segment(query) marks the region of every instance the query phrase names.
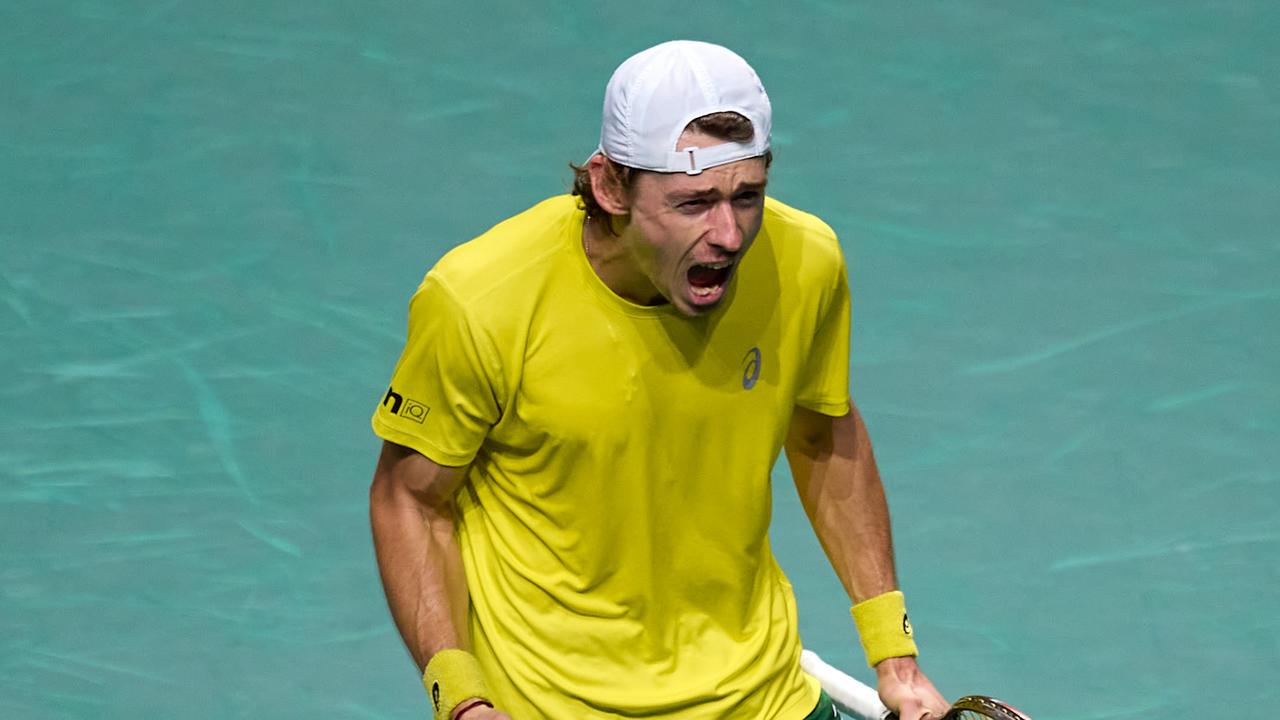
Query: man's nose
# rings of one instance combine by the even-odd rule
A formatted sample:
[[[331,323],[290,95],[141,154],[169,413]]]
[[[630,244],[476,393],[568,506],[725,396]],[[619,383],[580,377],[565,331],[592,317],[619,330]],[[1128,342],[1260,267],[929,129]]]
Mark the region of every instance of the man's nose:
[[[741,250],[743,243],[743,236],[731,204],[727,202],[719,202],[713,208],[711,217],[712,231],[708,236],[711,244],[727,253],[736,254]]]

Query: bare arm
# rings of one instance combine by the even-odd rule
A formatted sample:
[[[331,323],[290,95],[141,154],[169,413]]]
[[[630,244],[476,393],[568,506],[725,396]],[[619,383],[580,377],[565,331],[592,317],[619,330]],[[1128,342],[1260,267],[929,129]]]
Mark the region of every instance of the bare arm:
[[[466,619],[469,599],[460,553],[454,535],[455,524],[453,496],[465,476],[466,467],[444,467],[410,449],[384,441],[370,490],[370,512],[377,562],[391,614],[404,641],[421,671],[434,653],[447,648],[467,648]]]
[[[850,412],[842,417],[831,417],[798,406],[794,411],[785,447],[788,461],[804,508],[822,546],[851,600],[855,603],[897,588],[888,508],[867,432],[856,407],[851,406]]]
[[[856,603],[897,588],[888,506],[873,454],[870,438],[857,408],[851,404],[850,413],[840,417],[827,416],[805,408],[795,407],[785,446],[787,457],[803,506],[821,544],[851,600]],[[905,720],[916,720],[926,716],[941,717],[948,705],[910,656],[883,660],[876,667],[881,698]]]
[[[370,490],[370,514],[377,562],[391,614],[404,641],[421,672],[434,654],[448,648],[470,649],[466,626],[469,596],[460,553],[455,537],[454,495],[463,482],[467,468],[441,466],[411,449],[384,441]],[[509,716],[496,709],[482,707],[466,712],[466,720],[510,720]],[[466,706],[465,700],[454,712]]]

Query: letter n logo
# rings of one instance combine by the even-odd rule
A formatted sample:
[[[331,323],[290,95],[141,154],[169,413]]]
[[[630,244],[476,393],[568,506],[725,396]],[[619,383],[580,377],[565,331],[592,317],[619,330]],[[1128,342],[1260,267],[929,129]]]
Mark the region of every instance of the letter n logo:
[[[397,393],[389,386],[382,402],[384,408],[390,403],[390,412],[397,415],[403,402],[403,396]]]

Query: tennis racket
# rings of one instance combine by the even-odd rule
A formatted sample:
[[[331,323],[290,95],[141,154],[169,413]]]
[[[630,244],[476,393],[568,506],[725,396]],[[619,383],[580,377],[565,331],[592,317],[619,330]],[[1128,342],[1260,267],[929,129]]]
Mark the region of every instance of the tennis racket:
[[[841,712],[861,720],[896,720],[897,716],[889,711],[882,703],[876,691],[838,669],[828,664],[812,651],[804,650],[801,657],[801,666],[804,671],[816,678]],[[971,695],[958,699],[940,720],[1031,720],[1029,716],[1001,701],[985,696]]]

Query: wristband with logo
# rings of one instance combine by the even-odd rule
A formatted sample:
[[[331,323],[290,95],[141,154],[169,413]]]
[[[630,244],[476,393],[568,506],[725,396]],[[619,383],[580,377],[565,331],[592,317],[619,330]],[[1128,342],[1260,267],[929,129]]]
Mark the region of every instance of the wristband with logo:
[[[428,663],[423,676],[423,683],[431,698],[434,717],[438,720],[450,720],[452,712],[459,704],[470,699],[485,699],[489,697],[489,692],[477,659],[471,653],[458,649],[445,649],[435,654]]]
[[[899,591],[892,591],[874,597],[854,605],[851,610],[868,663],[872,668],[886,658],[918,655],[918,650],[914,641],[911,625],[907,615],[903,593]]]

